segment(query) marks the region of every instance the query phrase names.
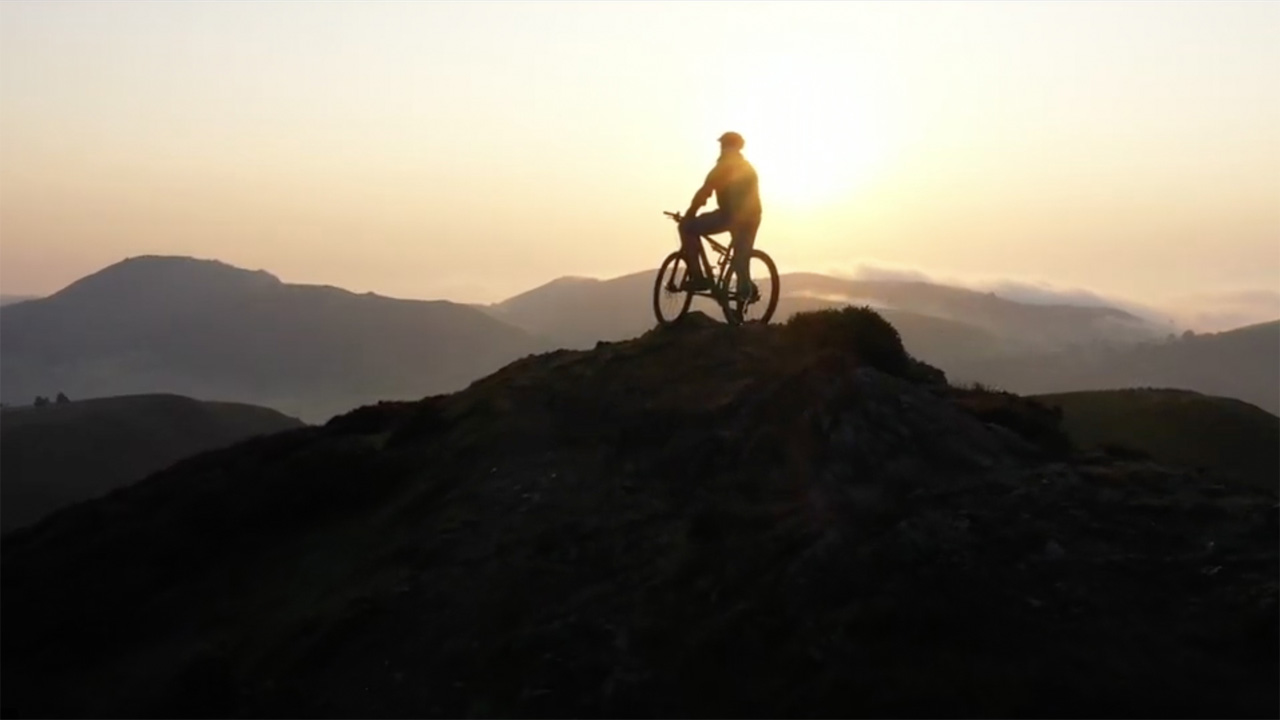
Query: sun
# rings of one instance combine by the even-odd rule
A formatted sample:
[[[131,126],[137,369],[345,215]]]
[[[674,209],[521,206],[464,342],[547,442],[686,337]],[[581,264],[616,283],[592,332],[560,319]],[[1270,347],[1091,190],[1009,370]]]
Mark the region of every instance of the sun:
[[[795,210],[829,206],[848,201],[876,177],[889,153],[889,137],[872,107],[867,106],[852,83],[792,64],[773,67],[754,76],[751,83],[732,101],[731,125],[748,141],[743,152],[758,171],[762,196],[768,204],[781,203]]]

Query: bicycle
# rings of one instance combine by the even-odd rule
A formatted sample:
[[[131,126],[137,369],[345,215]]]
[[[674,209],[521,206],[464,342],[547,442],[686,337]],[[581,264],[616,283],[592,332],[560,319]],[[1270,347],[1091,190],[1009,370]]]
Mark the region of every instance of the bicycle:
[[[767,324],[776,310],[779,294],[779,278],[774,261],[762,250],[752,249],[748,269],[751,293],[745,297],[739,295],[734,280],[732,242],[728,248],[706,235],[701,235],[699,246],[699,260],[705,277],[711,280],[710,290],[693,292],[686,289],[687,266],[682,251],[678,250],[668,255],[659,268],[654,287],[653,306],[658,322],[665,325],[675,321],[687,312],[695,295],[709,297],[721,307],[726,322],[735,326],[752,320]],[[707,243],[718,256],[714,270],[706,252]],[[767,296],[763,294],[757,279],[767,276]],[[663,212],[678,224],[683,218],[679,212]],[[750,315],[754,309],[759,315]]]

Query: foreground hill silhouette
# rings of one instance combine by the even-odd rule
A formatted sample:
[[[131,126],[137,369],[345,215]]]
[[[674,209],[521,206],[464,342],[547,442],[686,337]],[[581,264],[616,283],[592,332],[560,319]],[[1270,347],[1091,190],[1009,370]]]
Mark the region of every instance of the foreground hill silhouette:
[[[175,395],[137,395],[74,401],[38,407],[7,408],[0,412],[0,527],[7,531],[30,523],[65,505],[99,495],[155,472],[184,457],[260,435],[300,427],[301,421],[267,408],[235,403],[203,402]]]
[[[8,403],[26,402],[54,387],[78,397],[160,392],[265,405],[315,422],[365,403],[455,390],[520,356],[546,347],[526,333],[464,305],[359,295],[338,288],[288,284],[263,271],[247,271],[214,261],[151,256],[128,259],[80,280],[51,296],[0,308],[0,387]]]
[[[192,457],[106,498],[80,504],[8,537],[0,550],[4,716],[434,717],[731,716],[1275,716],[1279,708],[1276,490],[1211,484],[1194,473],[1141,460],[1073,452],[1049,408],[1011,395],[953,388],[936,371],[906,357],[893,329],[868,310],[798,316],[787,326],[729,328],[698,314],[636,340],[528,357],[451,395],[364,407],[327,422]]]
[[[1189,391],[1162,389],[1129,389],[1102,391],[1086,391],[1033,397],[1037,401],[1063,410],[1063,427],[1080,446],[1090,448],[1121,447],[1147,454],[1157,460],[1200,469],[1225,482],[1242,482],[1265,488],[1280,488],[1280,418],[1255,406],[1235,399],[1209,396]]]

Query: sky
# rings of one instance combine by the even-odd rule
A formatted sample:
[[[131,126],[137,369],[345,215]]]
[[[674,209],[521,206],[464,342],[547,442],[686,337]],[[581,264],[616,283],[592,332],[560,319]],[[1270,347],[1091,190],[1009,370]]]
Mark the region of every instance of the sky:
[[[607,277],[654,268],[677,244],[675,228],[660,212],[684,209],[717,157],[717,136],[732,129],[746,137],[744,154],[758,169],[765,214],[757,242],[782,268],[856,275],[878,267],[961,282],[1207,307],[1222,298],[1253,298],[1280,310],[1280,2],[537,2],[98,2],[0,2],[0,292],[44,295],[127,256],[190,255],[272,272],[287,282],[320,283],[402,297],[492,302],[564,275]]]

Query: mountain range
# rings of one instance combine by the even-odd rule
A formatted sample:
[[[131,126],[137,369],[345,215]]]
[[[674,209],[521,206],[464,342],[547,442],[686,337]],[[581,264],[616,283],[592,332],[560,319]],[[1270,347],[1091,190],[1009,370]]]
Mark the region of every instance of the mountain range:
[[[949,368],[955,377],[983,380],[1023,394],[1056,393],[1083,390],[1147,387],[1184,389],[1241,400],[1274,414],[1280,413],[1280,320],[1217,333],[1187,334],[1158,341],[991,358],[979,362],[961,361]]]
[[[1170,329],[1115,307],[1018,303],[992,294],[916,281],[849,280],[808,273],[794,273],[781,275],[781,295],[775,319],[782,321],[796,313],[853,304],[871,306],[897,328],[908,348],[918,357],[944,370],[955,383],[980,383],[1026,394],[1127,387],[1179,388],[1244,400],[1276,415],[1280,410],[1280,320],[1213,334],[1172,334]],[[653,325],[649,303],[653,274],[635,273],[605,281],[565,277],[493,305],[479,306],[498,318],[570,348],[588,348],[598,341],[633,338]],[[716,315],[709,302],[694,307]]]
[[[791,273],[780,276],[781,294],[776,317],[780,322],[796,312],[848,305],[871,305],[896,324],[908,339],[915,333],[924,338],[945,327],[957,342],[967,337],[971,346],[958,352],[977,355],[1057,349],[1103,342],[1146,340],[1165,336],[1168,330],[1118,308],[1019,303],[987,293],[917,281],[851,280],[810,273]],[[585,348],[600,340],[610,341],[635,337],[654,325],[650,304],[654,272],[644,271],[607,280],[561,278],[493,305],[479,307],[510,323],[549,338],[566,347]],[[710,303],[694,308],[712,311]],[[915,324],[925,325],[914,333]]]
[[[77,398],[156,392],[265,405],[312,422],[380,399],[409,399],[456,390],[522,356],[555,348],[579,349],[638,336],[655,325],[651,312],[652,273],[645,271],[610,279],[562,278],[491,305],[395,299],[324,286],[288,284],[270,274],[192,258],[148,256],[128,259],[85,277],[53,295],[0,308],[0,396],[9,404],[30,402],[34,396],[65,392]],[[776,322],[800,312],[851,305],[869,305],[891,322],[914,354],[945,371],[954,383],[978,382],[1020,393],[1051,393],[1116,387],[1170,387],[1235,398],[1280,413],[1280,321],[1212,335],[1182,337],[1124,310],[1112,307],[1019,303],[997,295],[924,282],[843,279],[810,273],[784,274]],[[713,307],[700,299],[693,308],[715,315]]]
[[[353,407],[383,399],[418,397],[455,389],[524,355],[547,347],[530,334],[469,307],[452,302],[400,300],[324,286],[288,284],[263,271],[247,271],[214,261],[167,257],[141,257],[125,260],[84,278],[50,296],[0,308],[0,392],[10,405],[60,391],[77,398],[160,392],[208,400],[236,401],[268,406],[309,421],[320,421]]]

